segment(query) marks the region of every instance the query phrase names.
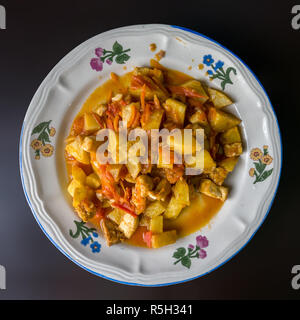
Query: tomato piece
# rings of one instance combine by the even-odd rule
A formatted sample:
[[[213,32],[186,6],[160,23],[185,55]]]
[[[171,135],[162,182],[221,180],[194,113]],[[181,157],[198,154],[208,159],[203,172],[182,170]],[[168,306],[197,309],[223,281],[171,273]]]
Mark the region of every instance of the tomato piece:
[[[147,247],[151,248],[152,246],[151,242],[152,236],[152,232],[150,231],[146,231],[148,232],[144,232],[143,235],[143,240],[147,245]]]

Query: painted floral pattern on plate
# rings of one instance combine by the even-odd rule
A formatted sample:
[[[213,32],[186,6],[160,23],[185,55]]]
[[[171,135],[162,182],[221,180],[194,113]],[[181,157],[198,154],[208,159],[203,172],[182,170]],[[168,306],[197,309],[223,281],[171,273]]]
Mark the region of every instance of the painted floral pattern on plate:
[[[255,178],[253,184],[259,183],[257,182],[262,182],[268,178],[272,173],[273,172],[273,168],[268,170],[267,169],[269,165],[273,162],[273,158],[269,155],[269,150],[268,152],[269,147],[265,144],[262,151],[260,148],[253,148],[250,153],[250,157],[253,161],[253,163],[254,167],[251,167],[249,171],[249,176]]]
[[[56,132],[55,128],[54,127],[50,127],[50,124],[52,120],[48,121],[42,122],[36,126],[33,130],[31,135],[37,135],[37,137],[31,142],[31,146],[33,149],[35,153],[35,160],[39,160],[41,155],[44,157],[51,157],[54,151],[54,147],[51,143],[51,138],[55,136]]]
[[[181,262],[182,266],[183,266],[189,269],[191,266],[192,262],[192,258],[203,259],[207,257],[207,253],[204,249],[208,247],[209,243],[208,239],[204,236],[200,235],[196,237],[196,243],[195,245],[191,244],[189,244],[187,248],[182,247],[178,248],[177,249],[174,253],[173,256],[176,260],[173,265],[175,265],[180,262]]]
[[[113,45],[111,50],[107,50],[103,48],[99,47],[95,49],[95,57],[90,60],[90,65],[92,69],[98,72],[102,71],[105,63],[110,66],[114,61],[119,64],[124,64],[131,58],[128,54],[128,52],[132,50],[130,49],[126,49],[124,50],[122,45],[116,41]]]

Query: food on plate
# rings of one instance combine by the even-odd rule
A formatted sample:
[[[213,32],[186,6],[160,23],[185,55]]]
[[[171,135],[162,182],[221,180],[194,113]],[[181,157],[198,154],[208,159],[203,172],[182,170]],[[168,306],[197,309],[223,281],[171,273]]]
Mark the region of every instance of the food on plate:
[[[85,222],[90,222],[102,231],[108,246],[124,241],[130,244],[157,248],[174,243],[178,238],[193,232],[198,228],[206,224],[221,207],[228,197],[229,189],[224,183],[227,177],[234,169],[243,150],[239,126],[242,120],[226,109],[233,101],[223,92],[209,87],[185,74],[165,68],[156,61],[152,60],[149,67],[137,67],[132,71],[120,77],[113,73],[111,78],[92,93],[74,120],[65,147],[65,159],[70,180],[67,189],[72,199],[72,204],[77,215]],[[147,163],[143,163],[135,158],[139,141],[128,141],[127,150],[127,158],[120,150],[121,141],[119,136],[109,141],[107,152],[116,151],[117,163],[100,163],[97,157],[97,149],[105,142],[96,139],[101,129],[109,129],[112,137],[120,131],[120,121],[124,122],[129,133],[135,129],[144,129],[149,140],[151,130],[162,129],[175,130],[191,129],[193,133],[190,144],[167,137],[167,144],[170,150],[170,162],[165,164],[163,143],[158,142],[158,163],[152,163],[149,154]],[[200,153],[203,160],[203,170],[197,174],[190,175],[186,169],[195,167],[195,163],[189,163],[185,160],[180,165],[175,161],[182,153],[194,155],[198,141],[195,131],[202,128],[204,135],[204,142]],[[123,163],[122,159],[129,160]]]

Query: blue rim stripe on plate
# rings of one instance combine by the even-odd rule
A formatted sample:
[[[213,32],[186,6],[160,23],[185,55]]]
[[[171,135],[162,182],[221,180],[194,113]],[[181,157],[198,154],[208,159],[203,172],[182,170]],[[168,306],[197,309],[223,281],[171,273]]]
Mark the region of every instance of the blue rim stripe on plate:
[[[257,228],[246,243],[230,257],[226,260],[214,268],[209,271],[194,277],[185,280],[174,282],[158,284],[151,285],[149,284],[143,284],[132,282],[127,282],[111,278],[91,270],[82,265],[76,261],[65,252],[50,236],[43,227],[38,219],[36,214],[32,206],[28,195],[25,186],[22,167],[22,146],[23,132],[25,121],[23,124],[20,137],[19,154],[19,162],[22,185],[26,199],[31,210],[38,224],[42,230],[55,247],[68,258],[77,265],[83,269],[93,274],[108,280],[119,283],[128,285],[148,287],[158,287],[171,285],[178,284],[194,280],[203,276],[219,268],[232,259],[236,255],[249,243],[261,226],[265,220],[268,215],[274,201],[278,188],[281,176],[282,166],[282,139],[279,125],[278,120],[276,114],[269,97],[266,92],[263,86],[259,80],[246,63],[231,51],[216,41],[200,33],[193,30],[187,28],[174,25],[170,25],[171,27],[195,34],[199,36],[209,40],[214,43],[218,45],[230,53],[242,63],[254,77],[261,87],[269,102],[271,106],[277,125],[279,135],[280,143],[280,164],[279,175],[277,183],[273,197],[266,213],[263,219]]]

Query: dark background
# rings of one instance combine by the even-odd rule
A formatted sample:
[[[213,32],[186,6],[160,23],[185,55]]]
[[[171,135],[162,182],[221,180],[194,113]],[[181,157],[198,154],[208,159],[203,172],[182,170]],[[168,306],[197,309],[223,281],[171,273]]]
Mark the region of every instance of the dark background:
[[[300,245],[299,236],[300,214],[298,206],[299,190],[299,114],[300,32],[291,28],[291,9],[298,1],[210,1],[206,0],[188,1],[97,1],[0,1],[7,9],[7,30],[0,30],[0,103],[1,113],[0,138],[1,143],[0,160],[0,263],[7,269],[7,289],[0,292],[0,299],[272,299],[300,298],[300,291],[291,289],[291,267],[300,263]],[[111,282],[97,277],[78,267],[58,251],[45,236],[35,221],[26,202],[21,185],[18,166],[18,144],[23,119],[30,101],[42,80],[57,62],[72,49],[89,38],[104,31],[121,26],[148,23],[175,24],[193,29],[214,39],[231,50],[245,61],[259,78],[269,95],[278,117],[283,139],[283,169],[279,189],[272,208],[262,227],[251,241],[237,256],[217,270],[197,280],[170,287],[150,288],[132,287]]]

